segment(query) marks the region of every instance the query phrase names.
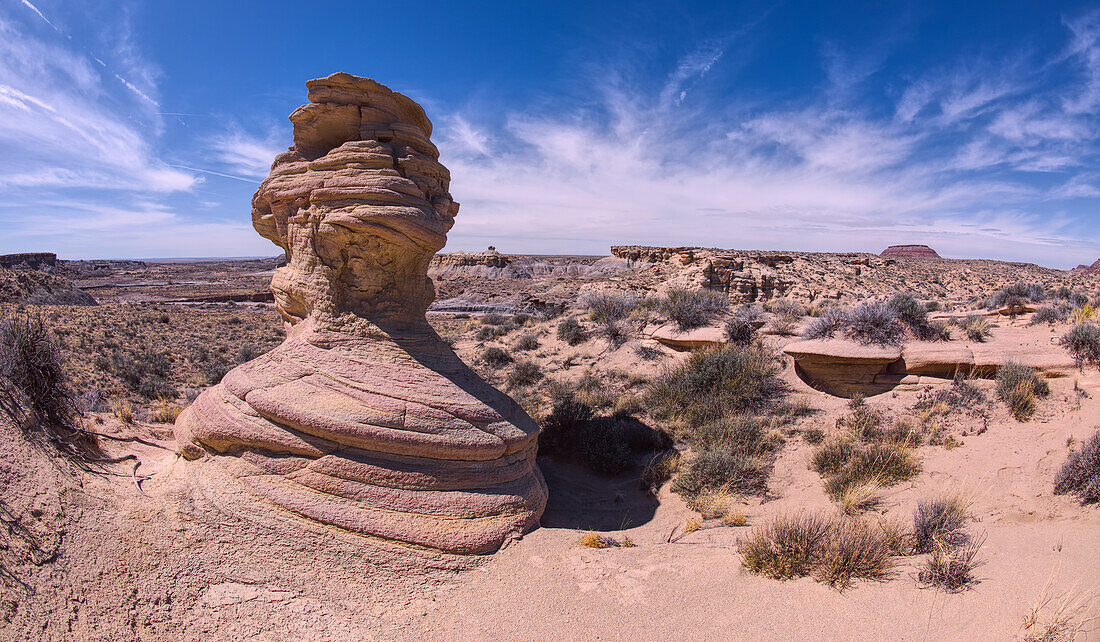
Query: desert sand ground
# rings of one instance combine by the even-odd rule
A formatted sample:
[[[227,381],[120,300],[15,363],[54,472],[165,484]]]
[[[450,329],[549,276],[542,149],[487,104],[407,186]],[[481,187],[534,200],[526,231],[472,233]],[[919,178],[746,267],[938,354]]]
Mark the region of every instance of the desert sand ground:
[[[0,636],[9,639],[602,639],[1024,639],[1038,629],[1024,630],[1025,615],[1046,596],[1055,599],[1039,616],[1048,619],[1062,596],[1082,600],[1079,621],[1097,616],[1100,569],[1100,506],[1052,492],[1053,478],[1071,450],[1100,427],[1100,374],[1093,366],[1049,381],[1052,389],[1029,421],[1019,421],[992,395],[993,381],[973,381],[987,396],[980,415],[961,413],[943,419],[951,440],[917,448],[922,470],[914,479],[886,488],[864,519],[910,522],[917,502],[945,492],[962,493],[972,500],[968,530],[981,545],[975,583],[955,594],[921,585],[916,576],[927,555],[897,557],[888,580],[856,582],[841,591],[807,577],[781,582],[747,572],[738,557],[738,541],[776,516],[801,511],[840,512],[809,465],[815,447],[806,436],[815,429],[830,435],[850,409],[848,400],[815,390],[796,375],[790,357],[782,360],[789,401],[801,401],[812,410],[786,424],[765,493],[737,496],[735,507],[747,517],[744,527],[704,519],[664,483],[654,497],[641,488],[639,467],[609,478],[552,455],[538,458],[551,495],[540,527],[495,555],[481,558],[449,557],[403,549],[402,564],[377,564],[384,543],[322,527],[231,491],[236,481],[178,457],[169,422],[176,411],[209,383],[207,373],[269,348],[280,340],[276,316],[267,303],[181,302],[177,278],[161,273],[147,279],[139,273],[129,283],[99,284],[100,307],[42,307],[58,328],[80,393],[91,393],[85,425],[112,438],[99,439],[106,457],[135,457],[83,471],[1,419],[0,511],[7,533],[0,551]],[[648,381],[689,356],[648,338],[641,319],[619,348],[598,337],[571,347],[554,334],[559,318],[533,318],[500,336],[484,337],[485,315],[453,312],[428,316],[461,357],[539,417],[548,410],[547,388],[552,381],[598,380],[588,398],[603,411],[636,404]],[[583,291],[619,289],[642,292],[663,280],[641,269],[600,276],[508,281],[500,291],[552,294],[573,303]],[[1069,324],[1026,326],[1027,316],[998,320],[992,340],[1047,347]],[[917,401],[943,383],[901,386],[866,400],[890,418],[918,419]],[[511,366],[495,367],[483,361],[484,350],[495,345],[537,365],[544,378],[535,385],[509,385]],[[168,367],[152,384],[126,379],[126,362],[161,351]],[[590,530],[633,542],[635,547],[587,548],[579,540]],[[798,337],[765,334],[763,340],[778,349]],[[252,286],[226,276],[227,290],[246,294]],[[517,350],[518,338],[533,335],[538,347]],[[260,283],[264,275],[243,268],[236,273]],[[565,314],[585,321],[582,311],[566,306]],[[118,411],[123,402],[133,410],[133,420]],[[452,299],[466,291],[450,282]]]

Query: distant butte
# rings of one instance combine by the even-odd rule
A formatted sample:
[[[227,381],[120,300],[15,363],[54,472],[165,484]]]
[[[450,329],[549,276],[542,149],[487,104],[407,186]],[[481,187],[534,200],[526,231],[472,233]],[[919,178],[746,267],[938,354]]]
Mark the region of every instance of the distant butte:
[[[915,245],[894,245],[890,246],[883,251],[879,256],[894,258],[905,257],[928,258],[940,258],[937,252],[928,246],[917,244]]]

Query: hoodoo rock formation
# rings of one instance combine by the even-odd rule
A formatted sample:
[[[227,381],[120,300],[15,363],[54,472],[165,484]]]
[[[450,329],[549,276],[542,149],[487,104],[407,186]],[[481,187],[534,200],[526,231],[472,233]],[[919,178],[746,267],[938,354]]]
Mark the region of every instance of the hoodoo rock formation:
[[[449,174],[430,139],[432,126],[419,104],[370,79],[340,73],[307,82],[309,103],[293,111],[294,145],[278,157],[253,198],[253,227],[285,251],[288,261],[271,279],[277,307],[287,326],[287,340],[271,352],[236,368],[180,415],[174,430],[184,456],[224,468],[263,499],[306,518],[368,536],[450,553],[488,554],[537,524],[546,503],[546,486],[535,461],[538,426],[512,399],[495,389],[468,368],[427,324],[424,314],[435,293],[426,270],[433,255],[443,247],[459,207],[448,194]]]
[[[926,245],[920,244],[912,245],[893,245],[886,248],[879,256],[888,258],[940,258],[937,252],[933,249]]]

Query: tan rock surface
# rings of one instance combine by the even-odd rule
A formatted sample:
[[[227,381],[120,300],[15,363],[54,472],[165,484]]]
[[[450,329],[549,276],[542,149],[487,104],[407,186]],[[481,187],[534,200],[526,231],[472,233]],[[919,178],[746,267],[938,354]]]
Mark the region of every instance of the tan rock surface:
[[[516,403],[472,372],[429,327],[423,315],[435,294],[426,272],[431,257],[443,246],[458,209],[448,193],[449,174],[430,140],[431,124],[418,104],[372,80],[341,73],[308,82],[310,103],[292,113],[295,146],[278,156],[253,199],[253,223],[258,232],[285,250],[288,264],[276,270],[272,282],[277,307],[288,328],[287,341],[271,352],[235,369],[182,413],[174,429],[182,452],[189,458],[210,457],[263,499],[310,519],[357,533],[452,553],[488,553],[536,525],[546,502],[546,486],[535,462],[538,427]]]
[[[663,344],[678,350],[689,350],[720,345],[726,341],[724,327],[712,325],[688,330],[679,330],[675,323],[664,324],[664,325],[647,327],[644,334]]]

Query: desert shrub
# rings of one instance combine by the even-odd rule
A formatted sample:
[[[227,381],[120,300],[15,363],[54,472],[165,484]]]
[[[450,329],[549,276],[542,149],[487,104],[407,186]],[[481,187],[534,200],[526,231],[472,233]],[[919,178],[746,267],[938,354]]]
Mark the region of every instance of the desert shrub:
[[[774,333],[783,336],[792,336],[796,334],[797,326],[797,320],[787,316],[774,315],[768,325],[769,329]]]
[[[504,349],[497,347],[489,347],[484,350],[481,355],[482,361],[488,365],[499,368],[511,362],[512,358]]]
[[[913,551],[919,553],[931,553],[937,544],[953,547],[961,546],[969,540],[965,530],[967,518],[967,506],[961,498],[953,495],[934,498],[930,500],[920,500],[913,514]]]
[[[528,333],[521,336],[516,342],[513,349],[520,351],[527,351],[539,349],[539,344],[537,336],[532,333]]]
[[[811,467],[814,471],[823,476],[832,475],[841,469],[852,457],[857,445],[850,439],[841,439],[828,440],[820,447],[815,450],[811,458]]]
[[[851,518],[829,518],[818,514],[800,513],[792,516],[782,516],[764,525],[754,528],[748,537],[739,542],[739,552],[743,565],[753,572],[777,579],[788,579],[811,575],[817,580],[839,589],[849,586],[854,579],[882,580],[887,578],[892,567],[893,541],[887,532],[862,520]]]
[[[1089,324],[1077,324],[1059,340],[1059,344],[1066,348],[1074,358],[1080,369],[1086,362],[1100,366],[1100,326]]]
[[[227,365],[220,363],[211,363],[206,365],[203,371],[203,375],[206,383],[209,387],[220,383],[223,377],[227,374],[230,369]]]
[[[728,341],[734,344],[743,346],[751,344],[755,338],[757,330],[755,325],[746,315],[736,314],[726,323],[725,330],[725,335]]]
[[[806,310],[804,306],[795,301],[788,299],[771,299],[764,304],[764,309],[778,316],[787,318],[796,321],[806,315]]]
[[[557,338],[565,342],[570,346],[574,346],[584,342],[587,338],[587,332],[574,317],[568,317],[559,322],[556,332]]]
[[[1044,323],[1051,325],[1065,321],[1067,317],[1066,313],[1063,309],[1053,306],[1044,306],[1036,309],[1029,321],[1027,325],[1038,325]]]
[[[1095,316],[1097,309],[1091,303],[1073,309],[1072,314],[1072,319],[1075,324],[1083,324]]]
[[[580,303],[588,312],[591,320],[600,324],[606,324],[621,320],[633,310],[636,304],[636,299],[632,296],[620,293],[588,293],[581,298]]]
[[[0,401],[14,418],[18,407],[24,407],[35,422],[58,428],[71,426],[79,413],[69,381],[60,349],[40,316],[29,314],[13,314],[0,320]]]
[[[496,335],[492,327],[481,327],[475,335],[476,340],[484,342],[493,339]]]
[[[678,288],[671,288],[657,300],[657,311],[676,323],[680,331],[705,326],[716,317],[724,313],[729,308],[729,301],[726,296],[718,292],[706,289],[698,290],[690,290]]]
[[[688,498],[698,497],[701,493],[722,490],[731,490],[744,493],[761,492],[764,488],[765,472],[759,462],[748,456],[717,450],[705,450],[697,453],[691,460],[681,464],[680,470],[671,487],[673,491],[681,494]]]
[[[807,430],[803,433],[803,437],[808,444],[815,445],[821,444],[825,438],[825,432],[818,428],[812,428]]]
[[[807,339],[815,339],[830,338],[834,337],[836,333],[842,331],[846,323],[846,315],[844,311],[836,307],[832,307],[825,310],[817,317],[810,322],[802,336]]]
[[[535,362],[523,360],[524,361],[517,361],[510,372],[507,377],[506,382],[509,387],[524,387],[532,385],[541,379],[543,375],[540,367]]]
[[[552,453],[573,458],[592,470],[609,474],[616,474],[634,467],[639,454],[669,449],[671,441],[665,433],[654,429],[631,417],[593,417],[593,409],[570,394],[555,401],[549,415],[543,420],[543,429],[539,437],[540,452]]]
[[[897,293],[886,303],[900,321],[916,334],[922,332],[928,325],[928,316],[926,307],[909,293]]]
[[[150,421],[160,423],[173,423],[177,418],[183,409],[175,404],[171,398],[159,398],[154,404],[149,416]]]
[[[1006,402],[1014,416],[1019,420],[1023,421],[1034,413],[1036,404],[1036,397],[1044,397],[1048,395],[1050,390],[1048,383],[1037,375],[1033,369],[1015,362],[1008,362],[998,369],[996,380],[996,391],[999,398]]]
[[[785,392],[787,387],[779,377],[780,368],[773,350],[759,344],[744,346],[726,344],[720,347],[697,351],[683,364],[666,370],[650,382],[644,399],[651,415],[659,419],[674,419],[686,424],[697,426],[720,420],[737,413],[762,411],[775,403]]]
[[[1070,453],[1062,467],[1056,475],[1054,491],[1057,495],[1071,493],[1077,495],[1083,503],[1095,503],[1100,502],[1100,430],[1087,441],[1083,445],[1081,449]]]
[[[237,353],[237,363],[244,363],[252,360],[261,354],[261,353],[257,347],[251,344],[246,344],[239,347]]]
[[[609,321],[599,325],[597,329],[597,334],[606,340],[611,347],[616,349],[624,344],[629,338],[629,332],[627,328],[623,323],[614,321]]]
[[[923,584],[941,589],[950,593],[959,592],[975,582],[974,569],[976,565],[975,558],[983,542],[979,540],[959,547],[954,547],[936,542],[933,548],[932,554],[918,574],[918,580]]]
[[[891,307],[883,303],[873,302],[861,304],[847,313],[845,317],[845,337],[866,344],[891,345],[900,345],[904,339],[904,327]]]
[[[992,324],[984,315],[976,314],[966,315],[961,324],[963,329],[969,339],[976,342],[983,342],[992,335]]]
[[[514,325],[519,326],[523,326],[527,324],[532,318],[530,314],[521,312],[514,315],[511,319]]]
[[[946,413],[955,411],[972,409],[976,406],[983,406],[986,402],[986,398],[982,390],[973,384],[968,377],[960,372],[954,377],[951,386],[938,388],[921,394],[914,408],[918,410],[930,410],[938,407]]]
[[[880,437],[884,416],[880,409],[862,403],[852,405],[853,410],[839,420],[839,424],[847,428],[858,438],[867,441],[871,441]]]
[[[767,431],[765,420],[758,416],[747,414],[737,414],[701,425],[688,427],[682,435],[693,448],[699,450],[717,450],[749,456],[763,454],[772,448],[773,444],[765,439]]]
[[[96,455],[95,438],[80,427],[78,400],[72,389],[60,349],[40,315],[17,313],[0,318],[0,410],[21,423],[30,437],[47,439],[65,454],[74,457],[87,458]]]
[[[1043,285],[1036,283],[1017,282],[1017,283],[1006,286],[998,290],[991,296],[988,307],[993,308],[1001,307],[1009,303],[1011,299],[1016,299],[1020,301],[1033,302],[1040,302],[1046,299],[1046,289]]]
[[[481,320],[484,325],[499,326],[504,324],[509,320],[504,315],[497,313],[490,313],[484,315]]]

